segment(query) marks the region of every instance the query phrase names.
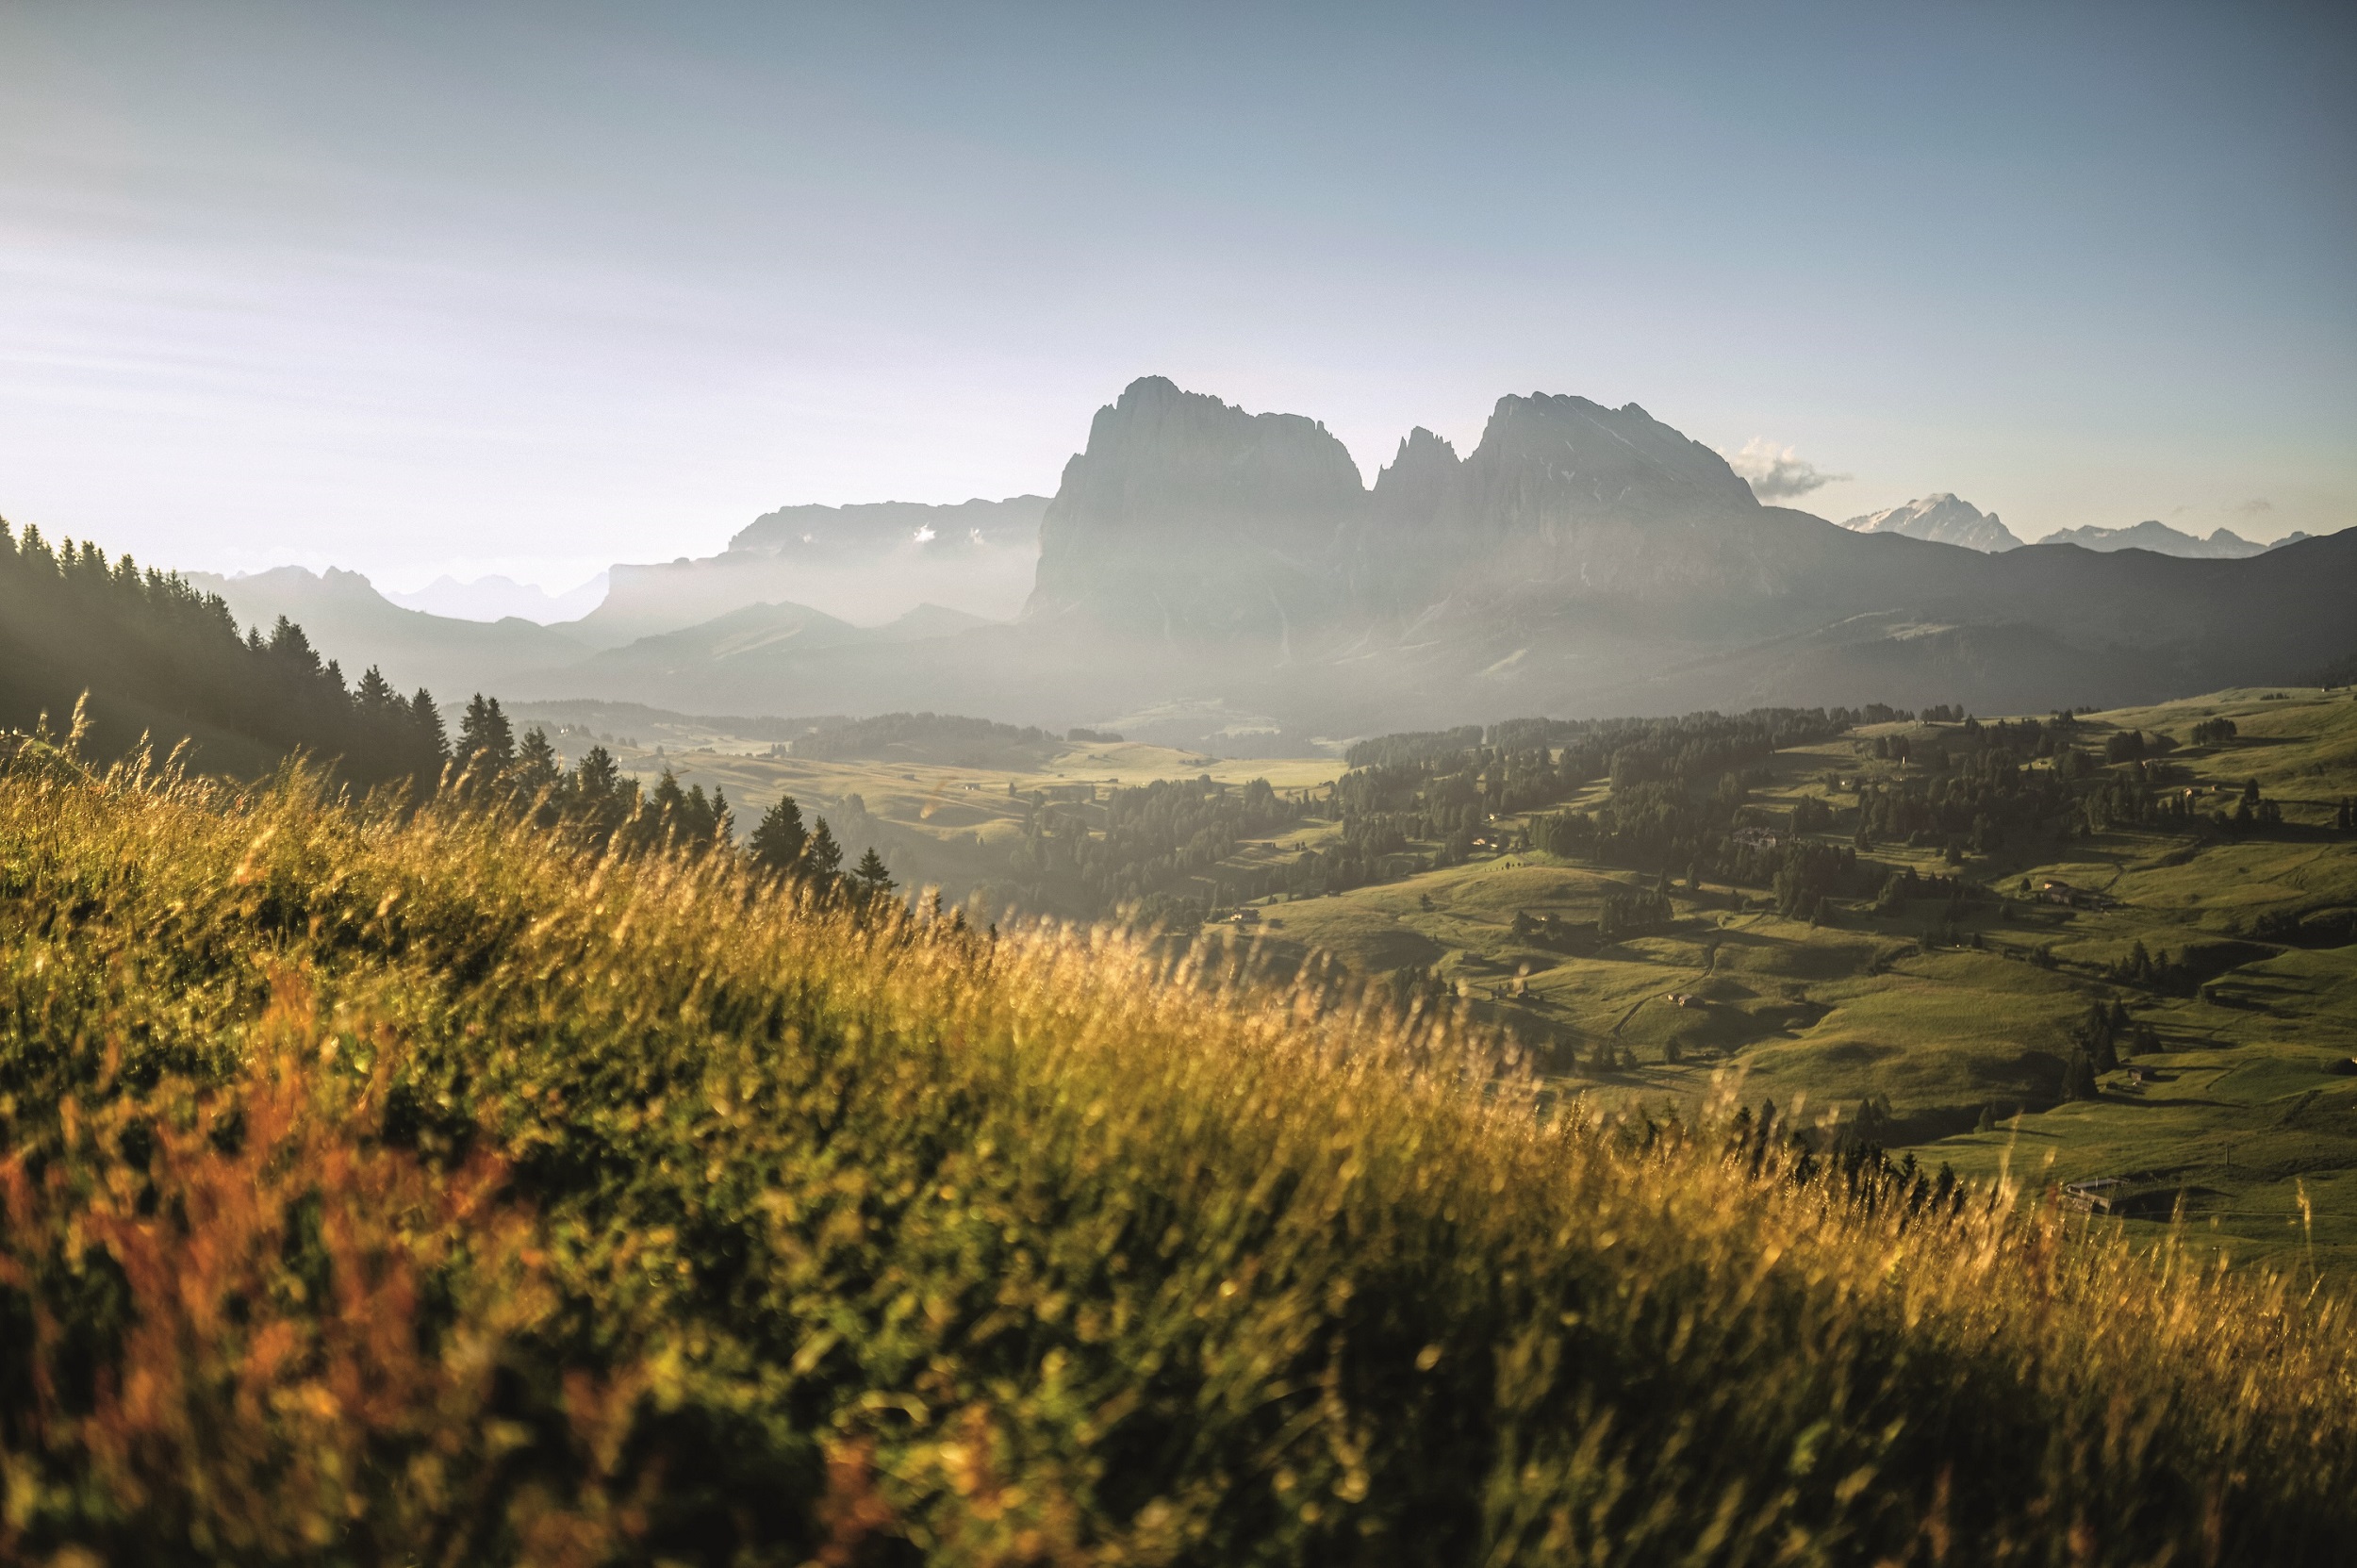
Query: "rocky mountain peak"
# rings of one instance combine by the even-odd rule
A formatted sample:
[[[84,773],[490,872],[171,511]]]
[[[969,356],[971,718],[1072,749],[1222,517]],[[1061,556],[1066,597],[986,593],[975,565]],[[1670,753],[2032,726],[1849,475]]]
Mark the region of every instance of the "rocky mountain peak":
[[[1277,579],[1309,581],[1344,526],[1364,509],[1364,483],[1346,448],[1318,421],[1299,415],[1248,412],[1212,396],[1184,391],[1162,376],[1137,379],[1094,418],[1086,449],[1067,462],[1059,490],[1043,518],[1038,582],[1025,615],[1034,619],[1085,609],[1102,619],[1218,633],[1287,613]]]
[[[1760,503],[1721,454],[1656,420],[1633,402],[1615,410],[1579,396],[1535,394],[1500,398],[1475,452],[1465,460],[1469,477],[1482,497],[1482,510],[1499,518],[1559,523],[1595,516],[1640,522],[1655,519],[1756,513]]]
[[[1842,526],[1860,533],[1892,533],[1914,538],[1960,546],[1992,553],[2017,548],[2022,543],[1992,512],[1985,514],[1951,492],[1936,492],[1904,504],[1847,520]]]
[[[1432,522],[1446,510],[1448,498],[1461,470],[1461,461],[1450,442],[1420,425],[1403,438],[1392,463],[1380,470],[1373,489],[1376,510],[1384,517],[1406,521]]]

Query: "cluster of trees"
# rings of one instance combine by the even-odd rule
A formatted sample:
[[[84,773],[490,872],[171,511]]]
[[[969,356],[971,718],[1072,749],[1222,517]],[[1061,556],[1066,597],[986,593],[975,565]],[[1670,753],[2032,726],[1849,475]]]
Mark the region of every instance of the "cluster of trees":
[[[2066,1063],[2062,1087],[2064,1099],[2091,1099],[2099,1097],[2098,1078],[2101,1074],[2116,1070],[2125,1057],[2156,1053],[2162,1048],[2151,1026],[2134,1021],[2122,1002],[2115,999],[2107,1007],[2100,1002],[2091,1003],[2085,1016],[2071,1030],[2072,1050]]]
[[[1871,868],[1861,871],[1855,848],[1798,841],[1781,848],[1781,863],[1768,880],[1780,915],[1824,924],[1831,919],[1831,900],[1857,895],[1862,878],[1871,876]]]
[[[1036,727],[1013,725],[958,715],[898,712],[831,724],[795,740],[791,749],[794,756],[823,760],[896,758],[960,767],[1016,766],[1045,760],[1062,746],[1059,737]]]
[[[2192,743],[2198,746],[2216,748],[2230,744],[2238,734],[2237,727],[2231,718],[2219,717],[2197,722],[2191,730]]]
[[[1432,864],[1456,865],[1469,856],[1492,816],[1527,811],[1558,801],[1591,781],[1595,773],[1581,771],[1582,759],[1571,751],[1554,752],[1544,746],[1512,749],[1477,746],[1456,750],[1433,750],[1420,757],[1376,762],[1356,767],[1335,783],[1331,802],[1351,856],[1371,866],[1419,842],[1437,845]]]
[[[1606,893],[1602,901],[1597,925],[1598,936],[1606,942],[1649,934],[1669,929],[1675,921],[1675,913],[1666,886],[1650,889],[1635,888]]]
[[[1497,749],[1460,754],[1469,759],[1497,759],[1497,776],[1483,774],[1478,790],[1450,789],[1445,757],[1426,761],[1427,780],[1370,768],[1360,791],[1369,803],[1386,802],[1404,784],[1422,783],[1416,798],[1426,823],[1448,820],[1431,809],[1473,803],[1493,812],[1528,811],[1604,777],[1610,782],[1608,801],[1596,812],[1559,813],[1536,819],[1529,832],[1530,847],[1544,852],[1644,867],[1709,867],[1723,876],[1737,873],[1734,835],[1760,764],[1781,747],[1816,743],[1892,710],[1763,709],[1732,716],[1706,713],[1670,718],[1586,721],[1519,721],[1495,727],[1500,739],[1562,741],[1553,753],[1543,744],[1527,752]],[[1346,808],[1357,799],[1346,790],[1337,790]],[[1461,826],[1468,842],[1477,821]],[[1458,847],[1443,841],[1442,860]]]
[[[2103,972],[2113,982],[2164,992],[2189,995],[2197,989],[2200,976],[2190,965],[2165,949],[2156,953],[2147,949],[2141,938],[2136,938],[2126,954],[2103,968]],[[2139,1040],[2151,1038],[2147,1026],[2138,1036]],[[2139,1046],[2137,1050],[2158,1049],[2157,1041],[2149,1047]]]
[[[2106,739],[2104,751],[2105,760],[2110,763],[2140,762],[2148,758],[2161,757],[2175,750],[2176,742],[2165,733],[2155,732],[2149,736],[2140,730],[2117,731]]]
[[[806,827],[797,801],[782,793],[740,849],[736,842],[733,813],[720,786],[706,794],[701,784],[682,785],[668,767],[651,788],[622,774],[606,747],[593,744],[569,770],[541,727],[534,726],[519,739],[497,700],[477,693],[463,713],[448,790],[460,808],[509,812],[595,850],[635,856],[662,850],[699,858],[712,854],[743,854],[753,867],[805,883],[820,894],[872,900],[890,894],[897,884],[872,846],[849,872],[843,871],[843,851],[823,817]]]
[[[144,733],[162,749],[187,736],[198,767],[255,774],[298,749],[335,765],[340,778],[362,787],[408,781],[430,789],[447,758],[443,726],[430,693],[402,697],[372,668],[352,684],[335,661],[321,659],[300,627],[282,618],[267,637],[257,628],[240,635],[235,617],[219,596],[199,593],[176,575],[140,569],[127,553],[111,563],[93,543],[67,540],[53,547],[30,525],[18,536],[0,520],[0,724],[30,730],[45,713],[57,723],[88,693],[89,745],[103,755],[128,751]]]
[[[1200,918],[1211,901],[1238,901],[1279,891],[1306,891],[1285,870],[1248,877],[1214,870],[1244,841],[1278,834],[1303,818],[1309,809],[1302,800],[1279,795],[1264,779],[1232,786],[1202,777],[1109,789],[1102,801],[1063,801],[1034,793],[1022,835],[1009,854],[1010,893],[1024,904],[1094,917],[1149,905],[1154,917]],[[1192,891],[1204,877],[1214,877],[1222,890],[1207,899]]]

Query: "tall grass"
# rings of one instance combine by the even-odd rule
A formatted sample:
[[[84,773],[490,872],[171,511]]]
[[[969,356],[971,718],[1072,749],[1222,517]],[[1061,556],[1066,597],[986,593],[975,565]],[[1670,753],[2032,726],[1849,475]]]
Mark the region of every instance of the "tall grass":
[[[65,1561],[1014,1563],[2192,1563],[2335,1561],[2357,1528],[2357,1363],[2347,1306],[2308,1284],[2089,1239],[2052,1207],[1973,1195],[1957,1206],[1798,1169],[1787,1154],[1697,1132],[1635,1137],[1522,1091],[1453,1026],[1188,982],[1138,944],[1077,931],[1004,937],[800,902],[721,859],[596,859],[483,816],[346,810],[293,776],[243,795],[165,772],[91,776],[33,757],[0,784],[0,1556]]]

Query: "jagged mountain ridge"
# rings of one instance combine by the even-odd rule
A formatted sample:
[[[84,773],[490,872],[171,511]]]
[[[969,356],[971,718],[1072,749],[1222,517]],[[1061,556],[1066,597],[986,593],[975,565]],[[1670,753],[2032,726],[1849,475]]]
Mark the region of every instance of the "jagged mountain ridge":
[[[1647,712],[1751,701],[1961,701],[1990,712],[2148,698],[2244,681],[2284,680],[2342,630],[2346,595],[2357,589],[2357,535],[2236,563],[2035,546],[1995,554],[1888,532],[1858,533],[1802,511],[1762,504],[1722,457],[1638,408],[1543,393],[1500,399],[1479,442],[1463,457],[1430,431],[1412,431],[1370,487],[1324,426],[1302,416],[1255,414],[1149,376],[1098,412],[1043,520],[1037,582],[1019,624],[890,645],[792,646],[703,669],[717,687],[633,689],[645,701],[867,711],[917,706],[1046,724],[1101,723],[1189,744],[1208,742],[1243,712],[1303,737],[1533,713]]]
[[[1993,554],[1890,531],[1863,532],[1759,500],[1722,457],[1637,407],[1546,394],[1504,397],[1468,454],[1426,430],[1412,431],[1369,486],[1331,433],[1305,416],[1258,414],[1146,377],[1099,412],[1040,519],[1040,557],[1020,620],[983,627],[943,610],[862,632],[782,592],[590,655],[583,651],[483,683],[513,696],[623,699],[693,711],[867,713],[925,708],[1062,728],[1080,722],[1213,750],[1239,725],[1278,747],[1331,736],[1538,713],[1655,712],[1760,702],[1957,701],[1986,712],[2140,701],[2233,684],[2282,681],[2346,650],[2346,604],[2357,588],[2357,533],[2226,562],[2041,544]],[[718,561],[776,560],[761,540]]]
[[[2206,559],[2236,559],[2255,556],[2309,536],[2299,532],[2272,544],[2250,541],[2221,526],[2205,538],[2174,529],[2153,519],[2125,527],[2086,526],[2054,531],[2038,541],[2043,544],[2069,544],[2102,553],[2138,550],[2184,558]]]

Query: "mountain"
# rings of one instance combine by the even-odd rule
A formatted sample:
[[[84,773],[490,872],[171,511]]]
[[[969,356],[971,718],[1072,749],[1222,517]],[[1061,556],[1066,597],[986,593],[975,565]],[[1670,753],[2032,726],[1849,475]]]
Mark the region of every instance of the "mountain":
[[[575,619],[592,612],[604,598],[607,588],[607,573],[602,571],[577,587],[556,595],[536,585],[520,583],[503,575],[488,575],[463,582],[445,574],[422,588],[409,592],[380,591],[390,603],[447,618],[482,621],[496,621],[512,617],[545,625]]]
[[[2184,558],[2202,559],[2237,559],[2259,555],[2277,546],[2247,540],[2221,526],[2205,539],[2167,526],[2156,520],[2149,520],[2129,527],[2116,528],[2087,526],[2052,532],[2039,541],[2043,544],[2070,544],[2100,553],[2138,550]],[[2279,544],[2295,543],[2308,536],[2297,533]]]
[[[331,568],[320,575],[299,567],[286,567],[231,578],[198,572],[185,574],[194,588],[222,597],[241,623],[268,631],[282,615],[305,627],[318,647],[335,654],[348,673],[373,665],[401,691],[424,685],[445,699],[478,690],[503,691],[533,684],[529,678],[580,661],[590,650],[567,633],[515,617],[486,622],[432,615],[392,603],[360,573]]]
[[[2138,701],[2230,684],[2283,680],[2338,646],[2357,575],[2357,534],[2304,542],[2245,560],[2194,560],[2048,544],[1990,553],[1763,504],[1722,457],[1638,407],[1542,393],[1502,397],[1470,453],[1414,430],[1369,487],[1340,443],[1314,419],[1245,410],[1148,376],[1098,412],[1041,521],[1036,585],[1017,623],[892,642],[798,620],[786,635],[730,629],[708,655],[655,658],[653,643],[565,672],[577,685],[630,670],[633,700],[710,711],[958,711],[1042,725],[1110,725],[1134,736],[1215,749],[1236,734],[1304,739],[1536,713],[1574,716],[1772,703],[1956,701],[1987,712]],[[1920,522],[1990,520],[1953,498],[1929,497],[1910,509]]]
[[[1318,422],[1295,415],[1246,413],[1213,397],[1182,391],[1165,378],[1146,376],[1096,416],[1087,448],[1069,461],[1042,521],[1039,571],[1023,617],[1030,621],[1086,621],[1110,630],[1149,629],[1166,639],[1272,635],[1283,642],[1295,617],[1325,617],[1341,603],[1327,565],[1341,530],[1364,512],[1365,486],[1345,447]]]
[[[2019,548],[2022,542],[1992,513],[1983,513],[1950,492],[1938,492],[1899,506],[1847,520],[1842,526],[1858,533],[1887,533],[1993,553]]]
[[[594,648],[618,647],[638,637],[672,632],[755,604],[790,602],[808,605],[840,619],[865,623],[882,622],[928,602],[990,621],[1014,618],[1031,589],[1046,497],[1025,495],[999,501],[974,500],[952,505],[887,503],[841,506],[787,506],[764,515],[734,536],[718,556],[612,567],[607,595],[596,608],[567,630]]]
[[[1637,406],[1540,392],[1501,397],[1469,452],[1417,428],[1368,485],[1342,443],[1312,418],[1250,410],[1146,376],[1097,412],[1051,500],[784,508],[757,520],[715,558],[615,569],[609,599],[585,619],[559,627],[435,618],[391,604],[354,573],[288,570],[208,584],[252,622],[294,616],[351,667],[379,662],[399,684],[520,699],[627,701],[689,713],[962,713],[1062,730],[1079,724],[1203,750],[1297,750],[1317,739],[1544,713],[1569,717],[1780,704],[1956,702],[1985,713],[2133,702],[2233,685],[2285,681],[2345,651],[2346,604],[2357,596],[2357,532],[2221,560],[2051,542],[1993,552],[1913,534],[1996,537],[2003,524],[1946,494],[1843,525],[1761,501],[1725,458]]]

